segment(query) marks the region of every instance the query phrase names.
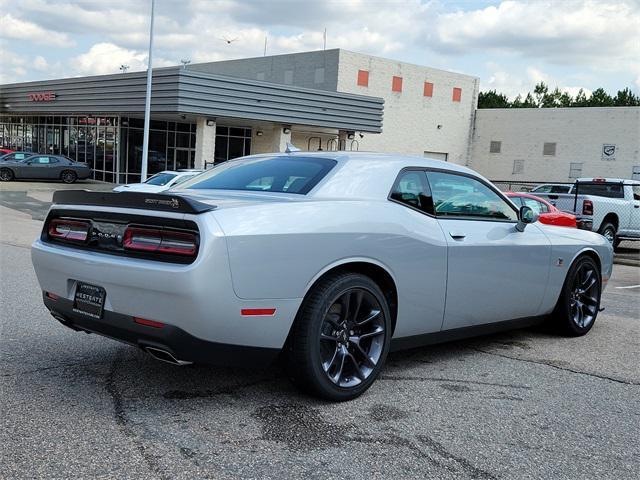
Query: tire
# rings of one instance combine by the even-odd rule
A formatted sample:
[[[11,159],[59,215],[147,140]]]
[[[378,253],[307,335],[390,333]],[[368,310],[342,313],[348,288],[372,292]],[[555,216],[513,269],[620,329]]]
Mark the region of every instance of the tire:
[[[552,325],[561,333],[567,336],[582,336],[589,332],[595,323],[599,311],[602,288],[599,268],[595,261],[589,256],[582,256],[577,259],[568,271],[559,299],[551,318]]]
[[[391,316],[385,296],[376,283],[366,276],[355,273],[336,273],[321,280],[306,296],[297,315],[287,342],[285,365],[288,374],[293,383],[307,393],[332,401],[344,401],[356,398],[366,391],[374,382],[382,368],[389,350],[391,335]]]
[[[14,175],[13,171],[8,168],[4,168],[0,169],[0,181],[5,181],[3,182],[11,181],[14,179]]]
[[[619,249],[619,246],[621,242],[621,241],[617,236],[613,244],[614,253],[615,251],[616,253]]]
[[[617,238],[617,231],[616,226],[612,223],[607,221],[602,224],[598,232],[602,235],[614,246],[616,245]]]
[[[74,183],[77,179],[77,175],[74,171],[68,170],[66,170],[61,173],[61,179],[64,183],[69,184],[70,184]]]

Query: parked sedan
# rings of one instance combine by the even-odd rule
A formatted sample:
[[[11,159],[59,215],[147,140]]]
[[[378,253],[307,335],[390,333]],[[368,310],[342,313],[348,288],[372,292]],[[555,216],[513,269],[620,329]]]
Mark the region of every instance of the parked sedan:
[[[16,179],[38,179],[61,180],[65,183],[73,183],[78,179],[85,179],[91,177],[91,168],[85,163],[75,162],[68,158],[61,155],[33,154],[24,158],[4,161],[0,163],[0,181],[10,181]]]
[[[33,152],[17,151],[13,151],[8,153],[4,154],[0,157],[0,163],[6,161],[19,161],[35,154]]]
[[[487,180],[466,167],[420,157],[352,152],[297,152],[251,156],[229,161],[164,193],[57,191],[41,234],[32,247],[32,259],[45,303],[54,318],[74,330],[95,332],[139,347],[156,358],[179,366],[191,363],[237,364],[257,368],[281,355],[293,382],[310,393],[336,401],[353,399],[370,387],[383,367],[388,352],[546,321],[566,335],[581,336],[592,328],[599,312],[601,293],[612,272],[612,247],[600,234],[574,229],[562,229],[540,224],[531,206],[518,208]]]
[[[162,171],[150,177],[144,182],[121,185],[114,188],[113,191],[118,192],[130,191],[147,192],[160,192],[176,186],[201,173],[201,170],[190,170],[186,171]]]
[[[576,216],[560,210],[545,200],[534,195],[523,193],[507,192],[506,196],[510,198],[518,207],[525,205],[533,209],[539,216],[540,222],[551,225],[567,227],[577,228],[577,223]]]

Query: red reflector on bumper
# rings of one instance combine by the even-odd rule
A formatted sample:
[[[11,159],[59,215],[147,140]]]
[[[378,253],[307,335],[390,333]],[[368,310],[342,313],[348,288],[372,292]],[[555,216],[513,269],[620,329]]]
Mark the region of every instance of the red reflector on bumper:
[[[241,316],[271,316],[275,314],[276,310],[275,308],[252,308],[248,309],[241,309]]]
[[[59,296],[50,292],[45,292],[46,297],[47,297],[52,300],[54,300],[54,301],[59,299]]]
[[[161,328],[165,326],[163,323],[138,317],[133,317],[134,322],[140,325],[156,328]]]

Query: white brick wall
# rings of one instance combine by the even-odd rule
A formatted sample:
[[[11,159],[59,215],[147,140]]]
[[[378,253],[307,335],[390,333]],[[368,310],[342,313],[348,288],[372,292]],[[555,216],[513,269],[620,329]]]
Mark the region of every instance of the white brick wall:
[[[385,100],[382,134],[366,134],[363,139],[358,138],[360,150],[404,153],[422,155],[426,151],[447,153],[449,162],[465,164],[467,159],[474,113],[477,103],[478,79],[474,77],[357,53],[340,49],[337,91],[381,97]],[[357,86],[358,70],[366,70],[370,73],[368,87]],[[403,77],[402,93],[392,92],[392,76]],[[433,97],[423,96],[425,81],[434,83]],[[455,86],[462,89],[461,102],[452,102],[452,90]]]
[[[606,108],[590,107],[585,108],[533,109],[479,109],[476,114],[471,156],[469,166],[492,180],[569,181],[570,163],[582,163],[582,177],[604,177],[631,178],[633,166],[640,166],[640,107],[618,107]],[[601,160],[603,144],[616,144],[616,159],[612,161]],[[544,142],[556,142],[556,156],[543,156],[543,146]],[[514,160],[524,160],[524,171],[520,174],[512,174]],[[501,141],[501,153],[489,153],[490,141]]]

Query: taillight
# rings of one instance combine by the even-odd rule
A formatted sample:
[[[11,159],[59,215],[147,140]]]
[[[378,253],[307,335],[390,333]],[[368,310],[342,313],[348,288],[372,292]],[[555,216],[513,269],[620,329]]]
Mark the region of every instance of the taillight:
[[[583,200],[583,205],[582,214],[585,215],[593,215],[593,204],[591,200]]]
[[[80,242],[84,242],[87,240],[90,228],[89,222],[61,219],[54,219],[50,221],[48,228],[48,233],[51,238],[68,241]]]
[[[125,230],[123,240],[123,246],[127,250],[156,253],[160,253],[189,256],[195,256],[198,247],[196,235],[192,233],[148,228],[134,227],[130,227]]]

